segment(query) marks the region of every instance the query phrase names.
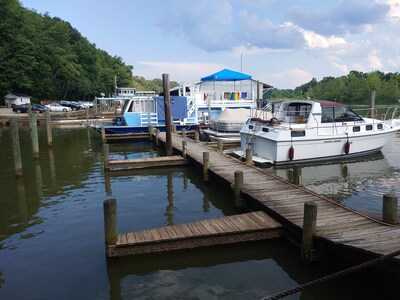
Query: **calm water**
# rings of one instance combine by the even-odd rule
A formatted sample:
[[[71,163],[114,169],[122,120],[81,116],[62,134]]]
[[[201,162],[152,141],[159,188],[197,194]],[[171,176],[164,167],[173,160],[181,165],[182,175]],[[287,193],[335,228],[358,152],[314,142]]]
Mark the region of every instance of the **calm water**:
[[[319,264],[306,264],[299,261],[299,249],[285,239],[199,250],[107,260],[104,251],[103,218],[102,202],[110,198],[117,198],[119,233],[240,213],[233,205],[231,192],[212,184],[203,184],[200,172],[189,167],[178,167],[160,170],[123,172],[104,174],[99,137],[93,132],[82,129],[53,128],[54,147],[47,150],[45,131],[40,131],[40,160],[36,162],[32,159],[29,128],[20,128],[21,147],[24,177],[18,181],[15,177],[9,128],[0,129],[0,299],[257,299],[340,270],[355,263],[338,257]],[[302,171],[303,185],[330,196],[347,205],[372,213],[379,212],[382,194],[387,192],[399,194],[399,172],[400,164],[398,153],[400,138],[398,134],[395,140],[385,147],[382,154],[369,161],[358,161],[341,164],[305,167]],[[386,299],[400,298],[398,287],[400,274],[378,269],[370,269],[296,294],[286,299]],[[162,151],[145,142],[137,144],[115,144],[110,146],[111,159],[162,156]],[[290,174],[290,170],[270,170],[284,177]]]

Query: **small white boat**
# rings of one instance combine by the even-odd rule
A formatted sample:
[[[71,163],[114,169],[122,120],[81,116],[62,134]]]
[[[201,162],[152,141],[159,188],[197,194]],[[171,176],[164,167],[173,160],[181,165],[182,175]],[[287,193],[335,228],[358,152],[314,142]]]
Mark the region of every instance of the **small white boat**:
[[[241,150],[233,152],[242,157],[248,148],[253,150],[253,161],[261,163],[268,163],[276,165],[315,161],[320,161],[367,155],[378,152],[393,135],[400,129],[399,120],[381,120],[373,118],[363,118],[346,105],[331,101],[293,100],[283,101],[277,108],[270,104],[264,109],[273,112],[273,118],[250,118],[240,131],[241,141]],[[396,115],[396,108],[391,116]]]

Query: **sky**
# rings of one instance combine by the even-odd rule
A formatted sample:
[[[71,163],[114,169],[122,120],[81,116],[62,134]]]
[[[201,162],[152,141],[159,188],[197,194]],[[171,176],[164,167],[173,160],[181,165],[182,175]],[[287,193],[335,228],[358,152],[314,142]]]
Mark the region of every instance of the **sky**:
[[[127,64],[133,66],[133,74],[147,79],[162,78],[162,74],[168,74],[171,81],[194,83],[206,76],[226,68],[250,75],[255,79],[281,89],[293,89],[315,78],[319,81],[328,76],[336,77],[346,75],[351,71],[370,72],[377,70],[384,72],[400,72],[400,0],[220,0],[21,0],[22,6],[42,14],[47,13],[52,17],[58,17],[68,22],[93,44],[113,56],[119,56]]]

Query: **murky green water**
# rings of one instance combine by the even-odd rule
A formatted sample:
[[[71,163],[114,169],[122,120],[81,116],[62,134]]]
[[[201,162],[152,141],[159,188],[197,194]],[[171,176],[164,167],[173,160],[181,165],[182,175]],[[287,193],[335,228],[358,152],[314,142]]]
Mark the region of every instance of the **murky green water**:
[[[200,171],[187,167],[176,167],[162,170],[119,172],[104,175],[99,137],[93,132],[82,129],[53,128],[54,147],[48,150],[45,132],[40,130],[40,159],[36,162],[32,158],[29,128],[20,128],[23,178],[17,180],[14,175],[10,129],[0,129],[0,299],[257,299],[340,270],[354,263],[337,258],[319,264],[306,264],[301,262],[298,248],[286,240],[277,240],[189,251],[106,260],[104,249],[103,216],[103,200],[117,198],[119,232],[126,232],[239,213],[232,203],[232,193],[213,184],[203,184]],[[350,184],[332,191],[324,187],[325,181],[318,175],[319,182],[306,176],[307,170],[303,168],[303,183],[332,195],[342,195],[339,201],[361,206],[362,210],[377,210],[377,199],[383,191],[398,192],[399,159],[398,154],[399,135],[383,152],[382,170],[370,173],[359,170],[366,162],[358,162],[348,166],[347,176],[333,175],[333,182]],[[370,269],[296,294],[286,299],[371,299],[400,298],[398,287],[399,275],[388,271]],[[145,142],[137,144],[114,144],[110,146],[110,158],[130,158],[162,155],[162,150]],[[309,173],[326,172],[326,166]]]

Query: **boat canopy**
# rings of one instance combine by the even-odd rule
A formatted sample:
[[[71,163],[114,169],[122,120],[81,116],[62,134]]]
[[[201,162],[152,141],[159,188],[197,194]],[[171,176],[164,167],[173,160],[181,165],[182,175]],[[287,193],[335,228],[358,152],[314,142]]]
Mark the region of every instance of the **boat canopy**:
[[[252,76],[242,73],[234,71],[228,69],[224,69],[216,73],[209,75],[205,77],[201,78],[201,81],[234,81],[247,80],[251,80]]]

